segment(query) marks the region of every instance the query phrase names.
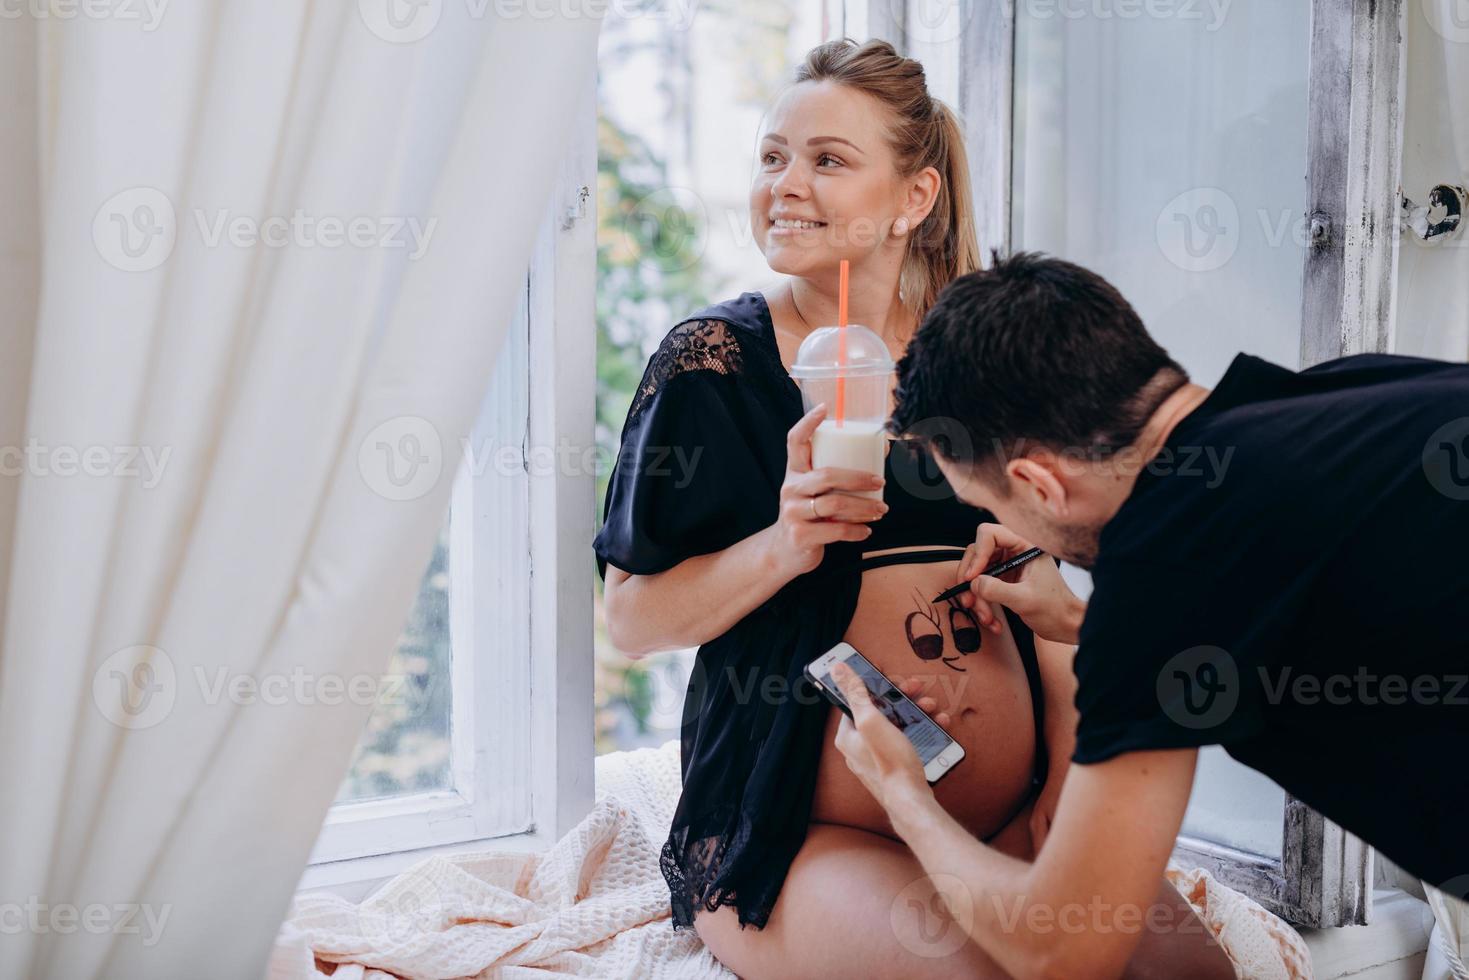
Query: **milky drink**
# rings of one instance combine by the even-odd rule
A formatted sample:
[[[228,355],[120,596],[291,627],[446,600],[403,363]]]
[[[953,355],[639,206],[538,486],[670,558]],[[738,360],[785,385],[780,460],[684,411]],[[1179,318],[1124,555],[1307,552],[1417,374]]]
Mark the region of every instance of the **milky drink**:
[[[812,444],[812,468],[834,467],[869,472],[881,478],[884,474],[887,440],[882,421],[844,420],[840,425],[829,417],[820,423],[814,434]],[[864,491],[847,491],[859,496],[882,500],[882,489]]]
[[[869,328],[856,323],[843,328],[834,326],[815,329],[803,340],[790,373],[799,385],[807,412],[818,403],[826,403],[826,416],[815,431],[812,444],[812,468],[837,467],[883,475],[888,442],[885,429],[896,367],[885,342]],[[861,496],[881,500],[882,489],[856,492]]]

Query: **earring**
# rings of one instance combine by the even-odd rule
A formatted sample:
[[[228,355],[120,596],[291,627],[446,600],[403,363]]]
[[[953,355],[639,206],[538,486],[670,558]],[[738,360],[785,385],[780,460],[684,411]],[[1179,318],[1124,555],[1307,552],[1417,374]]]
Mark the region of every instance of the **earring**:
[[[892,227],[894,235],[900,237],[906,234],[909,228],[909,219],[905,216],[900,216],[895,221]]]

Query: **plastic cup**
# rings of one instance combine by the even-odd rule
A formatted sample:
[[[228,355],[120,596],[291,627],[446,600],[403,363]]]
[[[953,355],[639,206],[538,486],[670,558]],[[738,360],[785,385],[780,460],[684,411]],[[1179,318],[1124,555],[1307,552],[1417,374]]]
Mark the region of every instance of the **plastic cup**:
[[[845,328],[830,326],[816,329],[803,341],[790,372],[800,388],[806,411],[823,402],[827,405],[827,418],[822,421],[812,437],[812,468],[835,467],[858,470],[884,476],[888,438],[885,430],[895,365],[883,340],[867,327],[851,323]],[[836,416],[838,378],[842,380],[844,415],[839,420]],[[882,490],[858,491],[854,495],[881,500]],[[840,349],[842,328],[846,331],[844,359]]]

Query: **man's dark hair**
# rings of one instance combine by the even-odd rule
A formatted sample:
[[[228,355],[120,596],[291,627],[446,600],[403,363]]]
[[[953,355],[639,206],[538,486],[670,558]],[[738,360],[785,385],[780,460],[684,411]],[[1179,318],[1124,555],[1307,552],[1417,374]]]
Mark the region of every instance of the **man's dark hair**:
[[[1104,278],[1082,267],[1043,254],[1022,252],[1005,259],[994,253],[990,268],[957,277],[941,292],[899,362],[896,407],[889,426],[897,435],[921,441],[947,461],[970,465],[996,479],[1004,461],[1034,445],[1101,459],[1133,443],[1157,406],[1189,379],[1186,373],[1148,333],[1131,305]]]

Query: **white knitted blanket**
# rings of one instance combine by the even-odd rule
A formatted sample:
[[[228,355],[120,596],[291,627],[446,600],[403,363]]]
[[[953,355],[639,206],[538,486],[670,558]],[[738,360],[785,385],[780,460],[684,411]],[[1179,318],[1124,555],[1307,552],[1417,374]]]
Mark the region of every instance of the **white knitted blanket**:
[[[488,980],[525,980],[570,977],[734,980],[734,975],[719,964],[691,929],[675,932],[670,923],[667,888],[658,867],[658,856],[680,788],[679,746],[673,741],[662,747],[606,756],[596,760],[597,801],[588,817],[544,854],[484,853],[429,858],[411,867],[358,905],[331,894],[298,895],[278,940],[269,971],[270,980],[315,980],[328,974],[317,965],[337,964],[332,980],[372,980],[479,977]]]
[[[1234,963],[1237,976],[1243,980],[1314,980],[1311,956],[1305,941],[1293,927],[1245,895],[1219,882],[1206,870],[1182,868],[1171,862],[1165,874]]]
[[[333,980],[373,980],[476,977],[486,980],[524,980],[569,977],[735,980],[690,930],[673,931],[658,856],[680,789],[679,746],[671,741],[660,748],[613,754],[597,759],[597,801],[588,817],[544,854],[484,853],[428,858],[389,882],[360,905],[331,894],[298,895],[278,940],[269,971],[270,980],[319,980],[334,963]],[[1169,877],[1234,960],[1239,977],[1249,980],[1312,980],[1311,963],[1305,943],[1291,927],[1253,901],[1217,882],[1207,872],[1169,867]]]

